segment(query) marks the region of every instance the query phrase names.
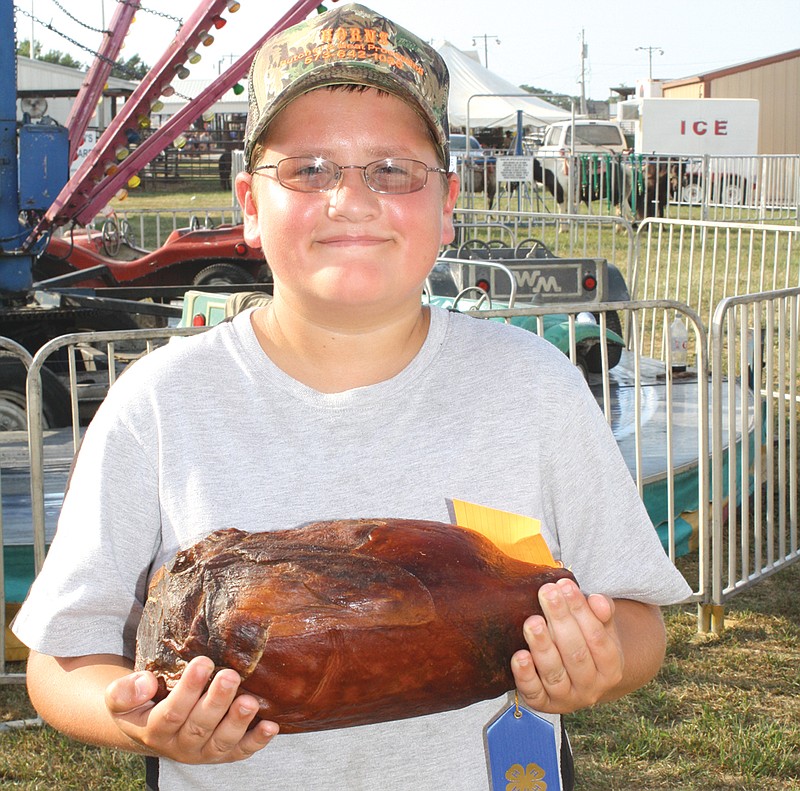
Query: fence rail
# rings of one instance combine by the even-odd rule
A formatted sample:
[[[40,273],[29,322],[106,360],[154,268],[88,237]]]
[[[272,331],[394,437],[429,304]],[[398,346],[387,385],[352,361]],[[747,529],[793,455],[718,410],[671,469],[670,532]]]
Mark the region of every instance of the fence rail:
[[[714,310],[719,302],[730,297],[800,286],[800,227],[738,223],[716,223],[704,221],[683,221],[664,219],[650,219],[641,224],[636,233],[634,256],[629,276],[630,292],[635,299],[672,299],[687,305],[699,314],[706,327],[710,326]],[[645,322],[640,329],[651,339],[647,354],[654,355],[663,337]]]
[[[711,323],[712,367],[712,448],[715,461],[712,477],[713,490],[721,494],[714,498],[712,537],[714,565],[711,605],[721,607],[730,597],[800,558],[798,535],[798,460],[800,452],[800,425],[798,421],[800,377],[800,358],[798,346],[798,314],[800,307],[800,287],[726,298],[717,305]],[[731,389],[733,382],[749,381],[752,394],[753,442],[741,442],[739,463],[723,465],[722,437],[737,431],[744,437],[742,425],[748,413],[748,408]],[[707,619],[716,617],[715,609],[707,612]]]
[[[652,216],[691,220],[769,222],[782,221],[797,222],[800,203],[800,155],[706,156],[696,157],[601,153],[584,154],[552,153],[540,154],[529,148],[516,171],[526,174],[507,181],[503,178],[508,151],[487,151],[477,159],[459,160],[457,171],[461,177],[463,194],[461,205],[469,208],[494,208],[504,211],[525,211],[557,214],[622,215],[637,221]]]
[[[147,251],[161,247],[171,233],[179,228],[198,227],[215,227],[228,224],[237,224],[241,222],[241,213],[236,205],[209,208],[187,207],[157,210],[147,209],[132,209],[116,208],[112,214],[117,223],[127,222],[125,240],[133,246]],[[90,232],[101,233],[105,221],[110,217],[107,213],[96,217],[88,226]]]
[[[15,642],[7,628],[9,622],[16,609],[16,603],[9,604],[6,595],[6,540],[4,527],[2,506],[0,503],[0,547],[2,551],[0,558],[0,683],[24,683],[26,674],[7,672],[7,657],[19,654],[16,648],[10,650],[9,645]],[[11,339],[0,337],[0,348],[3,354],[16,357],[28,370],[32,360],[30,353],[22,346]],[[2,494],[5,482],[3,469],[4,465],[0,462],[0,494]]]

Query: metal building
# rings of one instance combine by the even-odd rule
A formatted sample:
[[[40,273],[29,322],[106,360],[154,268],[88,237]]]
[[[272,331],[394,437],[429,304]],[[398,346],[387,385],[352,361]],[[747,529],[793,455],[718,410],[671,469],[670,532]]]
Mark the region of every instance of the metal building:
[[[87,76],[85,71],[26,57],[17,56],[18,113],[17,120],[22,120],[26,112],[31,123],[54,122],[64,126],[74,101]],[[102,129],[110,122],[123,102],[133,91],[138,83],[109,76],[103,92],[104,98],[98,106],[96,114],[89,124],[89,128]]]

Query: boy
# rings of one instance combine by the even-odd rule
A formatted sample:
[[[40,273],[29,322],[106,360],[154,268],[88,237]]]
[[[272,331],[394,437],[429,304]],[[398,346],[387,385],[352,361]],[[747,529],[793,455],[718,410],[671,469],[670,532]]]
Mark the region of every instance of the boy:
[[[540,597],[544,615],[527,619],[523,634],[529,648],[510,658],[520,702],[558,723],[560,714],[625,694],[653,677],[663,658],[665,639],[658,605],[683,599],[690,590],[663,553],[613,439],[580,375],[554,347],[522,330],[422,306],[421,291],[441,245],[451,242],[458,181],[448,170],[447,71],[438,55],[416,36],[362,6],[348,4],[299,25],[266,42],[252,63],[245,157],[249,171],[236,179],[248,243],[262,246],[274,276],[274,300],[196,338],[167,345],[136,364],[115,385],[85,436],[48,560],[15,624],[15,631],[33,650],[28,669],[30,696],[45,720],[80,740],[147,753],[151,789],[489,789],[482,730],[509,704],[506,696],[442,714],[317,733],[280,735],[274,722],[250,727],[257,703],[247,694],[235,698],[239,676],[223,668],[204,691],[213,669],[204,656],[192,661],[172,694],[156,705],[153,675],[131,672],[135,632],[150,576],[177,552],[222,526],[268,531],[328,518],[389,516],[448,520],[448,497],[541,518],[547,544],[581,582],[543,586]],[[569,788],[569,753],[563,744],[562,773]]]

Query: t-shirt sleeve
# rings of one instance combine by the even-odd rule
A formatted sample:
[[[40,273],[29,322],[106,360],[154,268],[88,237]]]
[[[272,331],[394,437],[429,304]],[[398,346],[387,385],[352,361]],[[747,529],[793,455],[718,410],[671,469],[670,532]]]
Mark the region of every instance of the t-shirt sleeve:
[[[70,479],[52,546],[23,606],[13,624],[13,631],[27,645],[38,652],[56,656],[76,656],[98,653],[109,653],[134,657],[135,632],[143,605],[150,565],[160,538],[157,474],[136,433],[131,431],[107,399],[87,430]]]
[[[568,408],[559,410],[558,430],[551,435],[553,444],[549,452],[555,463],[542,459],[550,518],[554,521],[562,559],[571,569],[584,590],[661,605],[684,601],[691,593],[691,589],[665,552],[640,497],[632,476],[622,457],[610,428],[588,388],[580,380],[566,401]]]

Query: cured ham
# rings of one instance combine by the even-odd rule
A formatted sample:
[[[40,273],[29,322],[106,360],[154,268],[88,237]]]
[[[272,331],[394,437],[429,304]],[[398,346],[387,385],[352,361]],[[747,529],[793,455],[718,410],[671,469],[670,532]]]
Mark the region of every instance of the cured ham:
[[[451,710],[500,695],[514,686],[509,664],[513,652],[525,646],[521,628],[525,618],[540,611],[537,595],[540,585],[573,575],[567,569],[529,564],[503,554],[490,540],[472,530],[437,522],[401,519],[360,519],[319,522],[284,531],[248,533],[233,529],[219,530],[181,553],[153,576],[137,637],[137,669],[150,669],[158,678],[161,698],[174,686],[189,660],[205,654],[220,668],[234,668],[243,679],[240,690],[254,695],[260,703],[259,718],[276,721],[286,733],[354,726]]]

